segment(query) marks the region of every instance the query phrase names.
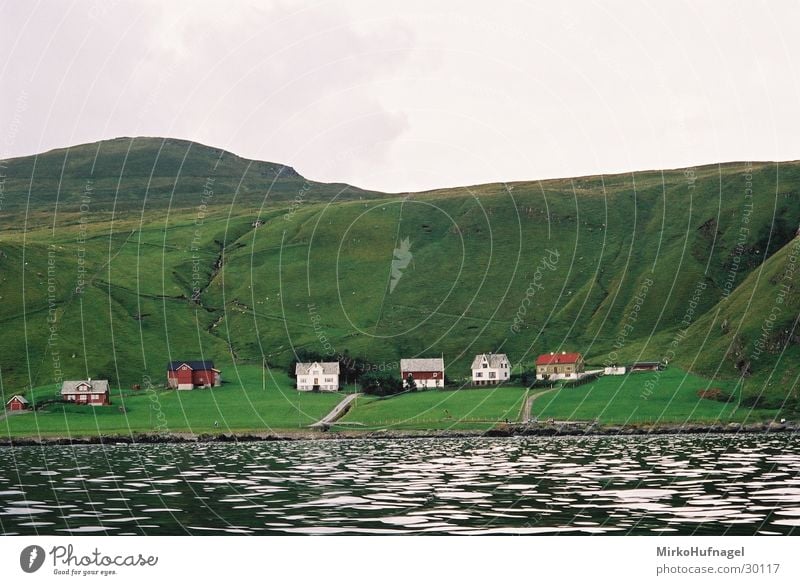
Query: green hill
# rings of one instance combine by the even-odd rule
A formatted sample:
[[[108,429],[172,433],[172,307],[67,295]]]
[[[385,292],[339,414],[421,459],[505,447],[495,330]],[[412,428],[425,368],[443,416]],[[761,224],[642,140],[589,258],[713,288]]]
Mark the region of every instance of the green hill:
[[[665,359],[697,374],[743,385],[745,398],[796,408],[798,334],[795,328],[800,305],[794,281],[757,358],[751,357],[796,243],[795,235],[800,219],[800,163],[734,163],[689,169],[465,187],[401,195],[367,192],[349,186],[312,183],[283,165],[246,160],[216,149],[173,139],[139,138],[106,141],[0,163],[3,185],[0,213],[0,371],[5,394],[52,383],[59,377],[108,377],[123,386],[140,383],[145,375],[161,383],[165,362],[184,357],[285,367],[299,349],[360,357],[380,368],[396,368],[400,358],[444,354],[450,378],[466,377],[475,352],[506,351],[520,369],[529,367],[538,353],[566,350],[583,352],[589,364]]]

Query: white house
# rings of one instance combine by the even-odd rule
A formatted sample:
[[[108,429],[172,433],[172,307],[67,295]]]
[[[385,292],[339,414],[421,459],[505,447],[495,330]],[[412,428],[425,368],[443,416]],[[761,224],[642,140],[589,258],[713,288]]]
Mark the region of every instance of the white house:
[[[339,378],[340,368],[338,362],[324,362],[302,363],[298,362],[296,365],[296,382],[297,390],[306,391],[337,391],[339,388]]]
[[[499,354],[490,353],[476,355],[472,364],[472,382],[476,385],[492,385],[508,380],[510,376],[510,364],[506,354]]]
[[[400,359],[401,376],[404,386],[408,386],[408,380],[410,376],[417,387],[434,388],[439,388],[444,387],[444,365],[443,358],[416,358],[412,359]]]

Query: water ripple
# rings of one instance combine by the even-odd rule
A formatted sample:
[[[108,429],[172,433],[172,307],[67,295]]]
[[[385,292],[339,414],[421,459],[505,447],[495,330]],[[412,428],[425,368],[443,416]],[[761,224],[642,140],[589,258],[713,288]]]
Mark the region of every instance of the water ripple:
[[[800,441],[789,436],[598,437],[592,438],[432,439],[160,445],[0,448],[0,469],[15,478],[0,477],[0,525],[6,534],[115,533],[124,526],[126,534],[646,534],[792,534],[800,532]]]

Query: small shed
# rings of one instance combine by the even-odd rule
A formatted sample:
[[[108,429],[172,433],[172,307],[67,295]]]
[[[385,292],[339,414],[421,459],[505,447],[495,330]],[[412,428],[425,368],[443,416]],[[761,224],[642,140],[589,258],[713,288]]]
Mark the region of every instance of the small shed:
[[[606,375],[624,375],[626,372],[626,366],[619,366],[615,365],[613,366],[608,366],[604,367],[603,374]]]
[[[656,361],[641,361],[630,364],[629,369],[631,372],[648,371],[656,371],[665,369],[662,362]]]
[[[13,412],[26,410],[30,405],[29,401],[22,396],[18,395],[13,395],[6,403],[6,410]]]

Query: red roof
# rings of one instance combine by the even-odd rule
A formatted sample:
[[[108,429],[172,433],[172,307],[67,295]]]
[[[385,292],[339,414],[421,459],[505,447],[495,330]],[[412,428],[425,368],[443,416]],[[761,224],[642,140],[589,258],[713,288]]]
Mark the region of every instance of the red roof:
[[[581,354],[577,352],[573,352],[571,353],[564,353],[544,354],[539,356],[536,361],[536,366],[571,364],[575,363],[581,359]]]

